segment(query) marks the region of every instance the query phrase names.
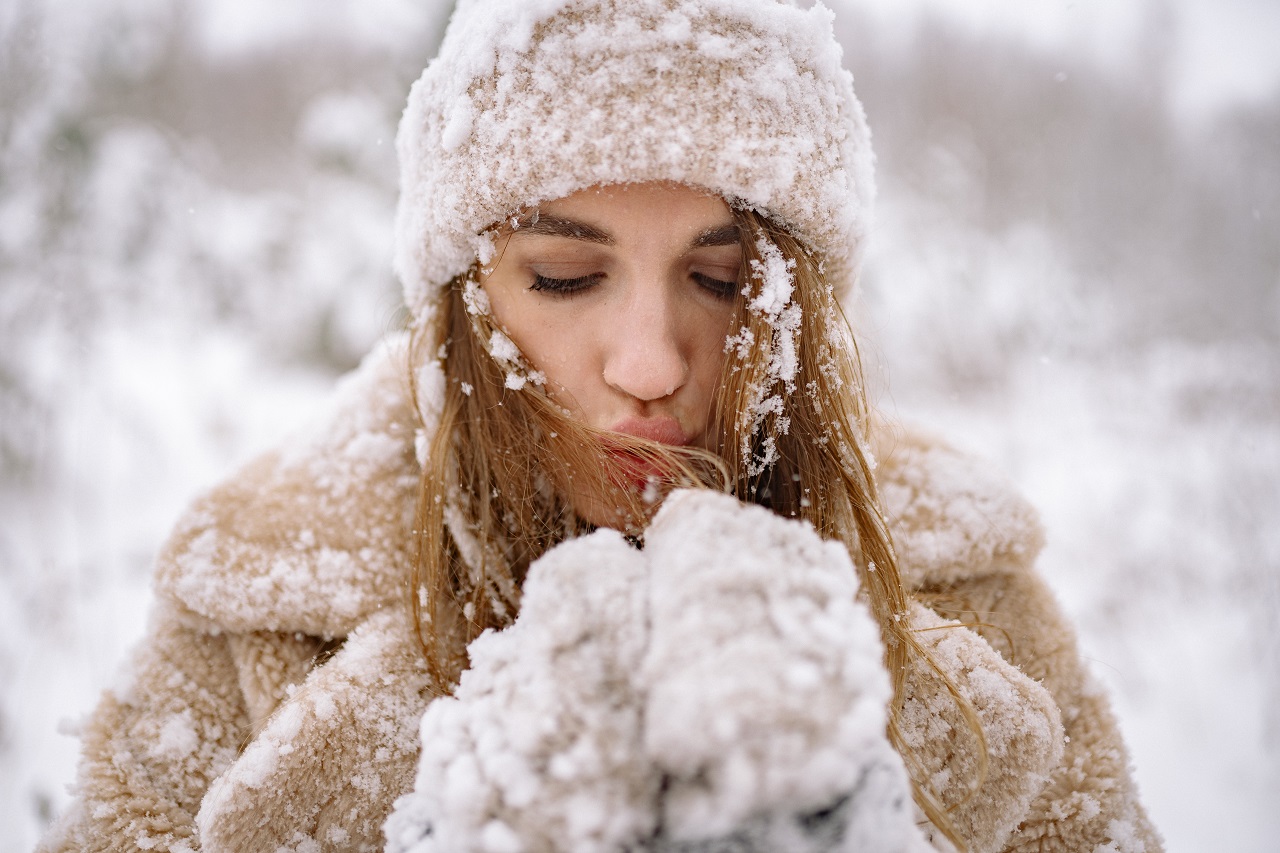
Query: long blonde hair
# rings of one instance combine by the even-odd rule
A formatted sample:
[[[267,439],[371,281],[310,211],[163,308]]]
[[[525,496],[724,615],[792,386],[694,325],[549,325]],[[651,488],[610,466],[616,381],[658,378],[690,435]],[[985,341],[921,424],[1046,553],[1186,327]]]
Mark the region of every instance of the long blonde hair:
[[[672,473],[667,485],[715,488],[811,524],[822,537],[844,543],[858,571],[862,593],[880,628],[894,693],[887,734],[908,765],[916,801],[929,819],[959,848],[965,849],[899,730],[908,668],[925,666],[957,700],[981,748],[976,790],[985,774],[985,743],[973,709],[931,659],[907,624],[908,597],[878,496],[869,446],[870,414],[856,342],[835,293],[822,274],[822,261],[783,228],[753,210],[734,210],[745,256],[731,339],[711,420],[719,443],[714,453],[609,435],[608,440]],[[486,312],[474,310],[475,268],[442,290],[431,324],[414,329],[414,359],[439,358],[446,378],[437,427],[425,457],[416,518],[413,602],[426,661],[437,684],[450,691],[467,663],[466,644],[485,629],[509,626],[518,613],[521,585],[530,563],[562,540],[590,529],[567,500],[574,478],[588,478],[619,504],[619,527],[638,536],[652,508],[643,496],[610,485],[600,448],[603,434],[573,420],[533,383],[515,391],[508,387],[509,365],[501,365],[485,351],[494,327]],[[777,316],[760,309],[751,292],[766,286],[762,270],[778,261],[788,266],[795,307],[790,328],[781,332]],[[793,368],[780,377],[776,359],[783,348],[794,348]]]

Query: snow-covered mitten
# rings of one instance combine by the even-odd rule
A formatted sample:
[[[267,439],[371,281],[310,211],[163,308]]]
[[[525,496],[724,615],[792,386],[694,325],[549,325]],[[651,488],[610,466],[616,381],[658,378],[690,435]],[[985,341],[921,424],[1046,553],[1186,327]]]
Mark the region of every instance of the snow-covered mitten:
[[[645,555],[649,562],[649,646],[640,675],[645,689],[644,748],[662,777],[661,830],[653,849],[667,853],[750,851],[902,851],[919,849],[926,844],[914,824],[910,788],[903,764],[884,734],[891,691],[877,628],[866,607],[856,600],[857,574],[842,544],[823,541],[810,526],[710,491],[685,491],[670,495],[646,534]]]
[[[596,851],[616,853],[653,834],[657,779],[642,760],[640,715],[644,707],[633,680],[645,650],[646,559],[615,532],[603,530],[552,549],[532,566],[524,585],[520,617],[502,632],[486,632],[469,646],[471,661],[454,696],[431,703],[420,724],[423,745],[414,792],[399,799],[385,829],[390,853],[465,853],[469,851]]]

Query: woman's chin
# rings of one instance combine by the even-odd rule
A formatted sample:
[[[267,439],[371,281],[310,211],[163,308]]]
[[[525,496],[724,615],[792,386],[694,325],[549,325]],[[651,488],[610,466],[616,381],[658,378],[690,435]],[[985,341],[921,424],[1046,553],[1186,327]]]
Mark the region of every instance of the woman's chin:
[[[588,494],[579,493],[573,496],[573,508],[579,518],[597,527],[611,528],[628,535],[637,535],[645,529],[667,494],[674,486],[656,476],[611,477],[611,482],[601,489]]]

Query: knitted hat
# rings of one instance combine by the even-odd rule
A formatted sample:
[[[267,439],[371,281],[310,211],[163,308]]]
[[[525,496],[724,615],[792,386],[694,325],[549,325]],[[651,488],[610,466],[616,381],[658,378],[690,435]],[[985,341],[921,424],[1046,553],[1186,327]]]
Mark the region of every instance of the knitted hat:
[[[832,13],[818,2],[806,10],[785,0],[459,0],[439,53],[412,88],[397,138],[401,194],[397,213],[395,265],[411,311],[421,317],[437,287],[465,271],[490,244],[483,231],[521,209],[595,185],[668,180],[712,191],[731,203],[761,210],[822,254],[836,290],[845,290],[857,270],[873,195],[873,159],[867,126],[832,31]]]

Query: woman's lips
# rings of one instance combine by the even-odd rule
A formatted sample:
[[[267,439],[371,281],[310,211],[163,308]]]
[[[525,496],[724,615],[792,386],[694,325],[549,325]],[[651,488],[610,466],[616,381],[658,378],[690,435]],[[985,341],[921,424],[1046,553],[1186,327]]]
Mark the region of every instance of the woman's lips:
[[[640,455],[629,449],[618,445],[606,444],[605,451],[617,465],[610,477],[620,486],[628,486],[637,491],[643,492],[653,483],[664,479],[672,473],[655,459]],[[651,418],[628,418],[613,425],[609,431],[628,435],[671,446],[687,446],[691,440],[674,418],[666,417]]]
[[[668,445],[683,446],[690,444],[691,437],[686,434],[676,419],[668,416],[646,418],[633,417],[622,420],[610,427],[610,431],[629,435]]]

